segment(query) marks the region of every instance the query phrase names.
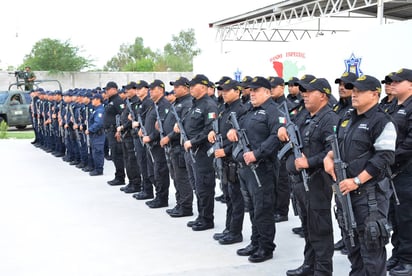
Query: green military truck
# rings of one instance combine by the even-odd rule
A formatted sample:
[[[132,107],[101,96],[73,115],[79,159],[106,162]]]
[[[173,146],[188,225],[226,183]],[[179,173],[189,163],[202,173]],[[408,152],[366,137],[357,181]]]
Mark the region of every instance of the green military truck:
[[[24,91],[24,82],[17,79],[17,81],[9,86],[8,90],[0,91],[0,122],[5,121],[9,127],[15,127],[19,129],[23,129],[27,126],[32,124],[30,109],[31,100],[30,91]],[[54,90],[58,89],[62,91],[61,83],[57,80],[37,80],[33,83],[35,88],[44,87],[49,90]]]

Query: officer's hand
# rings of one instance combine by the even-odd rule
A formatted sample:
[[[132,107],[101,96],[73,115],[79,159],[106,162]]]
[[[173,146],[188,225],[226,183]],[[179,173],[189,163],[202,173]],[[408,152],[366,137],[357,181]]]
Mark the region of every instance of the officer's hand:
[[[179,133],[180,133],[180,130],[177,123],[175,123],[173,130],[174,132]]]
[[[349,193],[349,192],[355,190],[359,188],[359,186],[355,184],[353,178],[347,178],[349,179],[345,179],[339,183],[339,186],[340,190],[344,196],[345,195]]]
[[[300,171],[302,169],[310,168],[309,167],[308,161],[305,155],[303,154],[302,153],[302,157],[298,158],[295,159],[295,166],[298,171]]]
[[[213,144],[214,142],[215,144],[216,138],[216,134],[213,130],[209,132],[208,137],[208,141]]]
[[[222,158],[226,156],[224,149],[216,149],[214,153],[214,156],[217,158]]]
[[[159,124],[157,120],[156,119],[155,125],[155,129],[158,131],[160,131]]]
[[[133,121],[132,124],[132,128],[138,128],[139,126],[139,122],[135,121]]]
[[[284,127],[280,127],[278,130],[278,139],[283,142],[289,141],[289,139],[286,128]]]
[[[123,126],[119,126],[119,128],[118,126],[116,130],[118,131],[116,132],[121,132],[123,128],[121,127]]]
[[[227,133],[227,137],[229,141],[233,142],[237,142],[238,141],[238,137],[237,132],[235,129],[230,129]]]
[[[149,143],[151,140],[149,136],[143,136],[143,143]]]
[[[89,135],[89,130],[85,130],[85,134],[88,135]]]
[[[190,148],[192,148],[192,145],[190,140],[189,140],[184,143],[184,147],[186,151],[189,151]]]
[[[78,129],[78,125],[77,124],[73,124],[73,129]]]
[[[249,151],[243,154],[243,156],[244,160],[247,166],[248,165],[252,163],[256,162],[256,158],[253,152],[254,151]]]
[[[130,113],[129,113],[127,117],[128,119],[128,120],[132,121],[132,117]]]
[[[169,143],[170,139],[168,136],[163,137],[160,141],[160,146],[163,147]]]
[[[138,134],[139,137],[143,137],[143,133],[141,129],[139,129]]]
[[[64,127],[65,128],[67,129],[68,128],[68,124],[65,124]]]
[[[83,124],[82,126],[81,124],[79,129],[82,131],[83,129]]]
[[[121,133],[120,132],[116,132],[114,136],[115,136],[117,142],[120,142],[121,140]]]
[[[336,181],[336,177],[334,169],[333,153],[331,150],[325,157],[323,161],[325,172],[332,176],[333,181]]]

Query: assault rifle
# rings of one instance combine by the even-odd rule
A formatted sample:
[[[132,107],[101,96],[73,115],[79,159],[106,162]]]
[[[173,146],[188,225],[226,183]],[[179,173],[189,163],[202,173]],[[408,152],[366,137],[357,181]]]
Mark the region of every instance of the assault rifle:
[[[349,236],[351,245],[353,247],[355,246],[354,237],[354,231],[356,230],[357,226],[354,216],[351,201],[350,194],[343,195],[339,187],[340,182],[347,178],[346,171],[347,164],[342,161],[340,153],[339,148],[338,142],[336,134],[332,134],[326,138],[326,141],[330,143],[332,148],[334,159],[334,169],[336,176],[336,180],[333,184],[332,187],[342,207],[343,225]]]
[[[155,103],[154,103],[157,120],[159,128],[159,131],[161,139],[165,137],[166,136],[164,130],[162,120],[159,112],[158,105]],[[169,143],[164,146],[165,156],[167,162],[168,168],[169,166],[169,171],[171,171],[171,163],[170,154],[171,150],[170,143]]]
[[[143,139],[141,137],[140,139],[141,143],[147,150],[149,154],[152,161],[153,162],[154,162],[154,158],[153,157],[151,145],[148,143],[143,143]],[[140,128],[141,129],[144,136],[147,136],[147,132],[144,126],[143,121],[140,114],[138,114],[138,120]]]
[[[295,159],[302,157],[302,151],[303,145],[299,130],[296,124],[293,123],[290,118],[289,112],[286,101],[281,104],[284,109],[284,114],[286,121],[286,128],[289,138],[289,140],[286,145],[282,147],[282,148],[278,153],[278,158],[279,160],[292,148]],[[309,192],[308,181],[309,178],[306,169],[302,169],[300,172],[302,176],[305,191]]]
[[[121,114],[116,114],[115,117],[116,131],[117,129],[117,128],[121,126],[120,115]],[[119,136],[122,138],[122,135]]]
[[[212,124],[213,124],[213,129],[216,134],[216,140],[212,147],[206,152],[209,157],[212,156],[217,149],[222,149],[223,147],[223,139],[222,135],[219,131],[218,123],[218,119],[215,119]],[[222,181],[223,175],[223,162],[222,158],[217,158],[215,157],[214,159],[217,175],[220,181]]]
[[[171,105],[172,111],[172,112],[174,115],[180,131],[181,139],[181,143],[182,145],[187,141],[189,140],[187,135],[184,129],[183,124],[173,104]],[[192,163],[196,163],[196,162],[192,148],[190,148],[189,151],[189,155],[192,161]]]
[[[229,119],[232,125],[236,130],[238,134],[238,146],[240,146],[244,153],[251,151],[251,148],[249,140],[246,134],[245,129],[241,129],[237,120],[236,116],[236,112],[231,112],[229,116]],[[256,172],[256,167],[257,169],[258,165],[259,164],[253,163],[248,164],[248,165],[254,175],[258,185],[258,187],[261,187],[261,183],[259,178]]]
[[[77,143],[79,147],[80,150],[81,148],[81,144],[80,137],[77,127],[76,130],[73,126],[74,133],[75,131],[75,136]],[[75,121],[75,118],[72,107],[69,103],[69,111],[73,119],[73,123],[77,123]]]
[[[126,100],[126,104],[129,111],[129,113],[131,116],[132,117],[132,121],[136,121],[136,117],[134,112],[132,108],[130,100],[127,97]],[[132,128],[131,132],[132,134],[136,134],[137,133],[137,129]]]
[[[87,131],[89,128],[89,108],[86,104],[85,109],[85,124]],[[88,152],[89,155],[91,153],[90,136],[85,134],[86,138],[86,141]],[[85,133],[85,130],[83,130],[84,132]]]

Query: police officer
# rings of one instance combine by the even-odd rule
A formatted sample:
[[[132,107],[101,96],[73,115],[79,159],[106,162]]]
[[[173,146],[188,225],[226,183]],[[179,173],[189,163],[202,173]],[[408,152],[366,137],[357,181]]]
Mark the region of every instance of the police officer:
[[[331,204],[332,192],[330,179],[325,174],[323,167],[323,159],[328,151],[326,138],[333,133],[334,127],[337,125],[338,117],[328,105],[331,88],[329,82],[323,78],[316,78],[308,83],[304,82],[299,82],[299,89],[302,93],[306,112],[304,116],[299,116],[295,122],[299,129],[303,142],[302,157],[296,158],[291,154],[287,160],[287,168],[290,174],[294,175],[295,181],[295,189],[299,189],[304,196],[303,198],[298,197],[298,203],[300,207],[300,216],[304,230],[305,244],[303,265],[295,269],[288,270],[286,275],[332,275],[333,233],[331,213]],[[305,169],[309,177],[307,180],[309,190],[305,192],[301,171]],[[286,129],[283,127],[279,131],[279,138],[282,142],[288,140]],[[299,182],[295,179],[299,177]]]
[[[250,94],[251,88],[247,87],[247,84],[251,82],[253,78],[250,76],[247,76],[243,77],[240,83],[242,88],[241,93],[241,100],[243,104],[247,104],[250,105]]]
[[[125,86],[126,104],[127,108],[124,109],[120,117],[120,121],[121,125],[117,127],[117,131],[121,131],[122,141],[122,145],[123,155],[126,173],[129,180],[129,183],[125,186],[120,188],[120,190],[126,193],[133,193],[140,192],[141,188],[141,177],[140,166],[138,166],[137,161],[135,150],[134,138],[133,136],[135,131],[132,127],[132,122],[129,118],[129,113],[134,112],[133,108],[138,101],[136,94],[136,89],[137,85],[135,82],[131,82]]]
[[[226,206],[227,204],[226,215],[225,228],[222,233],[217,233],[212,237],[221,244],[231,244],[243,241],[242,231],[244,215],[244,202],[240,186],[238,174],[238,167],[237,163],[232,156],[232,143],[227,138],[226,134],[232,127],[229,120],[230,112],[235,112],[238,117],[243,116],[247,111],[246,107],[241,103],[240,96],[240,83],[228,78],[225,82],[220,82],[217,89],[221,91],[224,103],[218,117],[214,123],[214,129],[209,133],[208,138],[210,143],[216,143],[217,135],[221,135],[221,145],[212,148],[215,159],[216,169],[221,181],[223,191],[226,191]]]
[[[384,111],[389,113],[391,114],[395,108],[397,104],[397,101],[395,96],[393,93],[394,87],[390,84],[392,84],[392,80],[390,77],[397,73],[396,72],[392,72],[385,76],[385,79],[380,82],[384,84],[384,88],[386,96],[380,101],[380,105],[384,110]]]
[[[339,182],[339,188],[343,195],[350,194],[351,202],[357,227],[354,236],[354,247],[351,243],[349,234],[344,230],[344,239],[345,245],[349,252],[348,257],[351,263],[350,275],[386,275],[386,252],[385,245],[388,241],[390,235],[387,220],[387,215],[391,193],[388,176],[388,166],[393,163],[396,137],[396,131],[395,126],[391,119],[378,105],[381,89],[380,81],[370,75],[363,75],[353,82],[345,85],[346,89],[353,89],[352,96],[352,105],[354,109],[349,118],[341,121],[337,132],[341,157],[347,165],[346,172],[347,178]],[[336,180],[333,157],[333,153],[331,150],[324,159],[325,170]]]
[[[166,210],[167,214],[175,218],[180,217],[193,216],[193,188],[195,182],[191,183],[188,175],[184,149],[181,143],[181,139],[179,133],[174,132],[173,128],[176,122],[176,117],[174,113],[175,111],[179,118],[183,118],[190,108],[192,104],[192,98],[189,92],[189,80],[185,77],[180,77],[174,81],[170,81],[170,85],[174,87],[174,91],[176,98],[170,111],[166,114],[163,126],[166,135],[161,139],[160,144],[163,147],[170,146],[170,151],[171,169],[170,173],[173,180],[176,192],[175,194],[176,204],[173,208]]]
[[[393,247],[392,256],[387,266],[390,271],[390,275],[412,275],[412,219],[411,215],[412,205],[412,186],[411,188],[412,174],[411,160],[412,152],[412,70],[403,68],[390,77],[393,88],[393,92],[397,99],[397,104],[391,113],[392,117],[396,124],[398,133],[396,141],[395,162],[392,168],[393,176],[393,180],[399,199],[400,205],[396,205],[392,199],[391,204],[394,210],[392,225],[393,223],[393,235],[391,240]]]
[[[142,131],[139,132],[140,136],[143,136],[143,143],[150,145],[153,158],[154,183],[156,195],[154,199],[146,202],[146,204],[151,208],[156,208],[167,207],[168,203],[170,180],[165,151],[160,145],[160,133],[155,123],[159,124],[159,121],[163,122],[165,115],[170,111],[170,103],[164,98],[165,86],[162,80],[156,79],[149,85],[150,92],[150,96],[153,102],[153,106],[146,115],[145,126],[147,133],[143,135]]]
[[[90,177],[91,176],[103,175],[104,161],[104,152],[105,134],[103,128],[103,118],[104,112],[103,99],[102,94],[96,93],[92,96],[92,104],[94,108],[93,112],[89,115],[88,129],[85,130],[85,134],[89,135],[92,154],[91,155],[93,159],[93,164],[94,168],[89,173]]]
[[[154,181],[153,162],[151,151],[149,154],[148,145],[144,143],[141,137],[139,143],[135,143],[135,149],[138,163],[142,176],[143,183],[142,187],[142,191],[133,195],[134,198],[138,200],[143,200],[150,199],[154,197],[153,190]],[[137,112],[135,112],[135,116],[137,120],[141,119],[143,125],[145,124],[146,116],[149,111],[153,108],[153,102],[148,95],[149,84],[144,80],[138,80],[136,83],[136,94],[139,99]],[[139,121],[135,122],[132,122],[132,127],[138,130],[140,129],[140,125]]]
[[[247,247],[237,250],[237,254],[241,256],[248,256],[249,262],[262,262],[272,258],[275,247],[274,241],[275,233],[274,207],[276,179],[275,164],[276,155],[280,147],[280,143],[276,135],[279,127],[279,114],[278,107],[271,98],[270,91],[271,87],[270,83],[266,78],[258,76],[245,86],[251,88],[250,97],[252,108],[240,119],[239,124],[240,129],[237,130],[232,128],[227,134],[228,139],[233,142],[239,141],[240,135],[247,136],[250,144],[250,150],[245,148],[239,148],[239,143],[233,151],[233,156],[239,164],[239,176],[244,196],[246,207],[249,211],[252,228],[251,242]]]
[[[356,74],[349,72],[344,72],[340,78],[335,79],[335,84],[338,84],[339,96],[339,101],[332,108],[335,113],[342,119],[352,108],[352,100],[351,96],[353,90],[345,88],[345,84],[348,83],[354,82],[357,78]],[[344,244],[343,239],[341,239],[334,244],[334,250],[341,250],[341,253],[346,255],[348,252]],[[335,198],[336,204],[339,204],[339,202]],[[338,217],[338,214],[335,214],[336,218]]]
[[[190,88],[190,92],[193,97],[193,104],[191,109],[183,120],[183,125],[189,140],[184,142],[184,147],[186,151],[193,151],[195,162],[190,162],[188,169],[194,177],[195,185],[194,189],[197,199],[198,217],[193,221],[189,221],[187,226],[192,228],[193,231],[201,231],[214,228],[214,205],[215,183],[215,174],[213,166],[213,157],[207,155],[207,151],[211,146],[207,139],[207,135],[212,129],[212,123],[217,115],[217,105],[215,101],[210,98],[207,94],[208,87],[210,82],[208,78],[202,74],[196,74],[189,83]]]
[[[110,149],[112,160],[114,164],[115,168],[115,178],[107,182],[108,184],[113,186],[118,185],[125,185],[125,173],[123,156],[122,149],[122,145],[120,141],[120,134],[116,128],[116,116],[121,114],[125,106],[123,101],[118,94],[118,86],[114,81],[109,81],[105,87],[106,95],[108,99],[103,118],[103,125]]]
[[[289,180],[286,168],[286,164],[285,159],[279,160],[278,166],[281,166],[275,171],[279,173],[278,178],[275,194],[276,198],[275,205],[275,222],[277,223],[289,220],[288,219],[289,205],[291,188],[290,190]],[[282,104],[286,99],[284,92],[284,79],[279,77],[274,77],[272,76],[267,78],[271,85],[271,96],[274,101],[278,104]]]

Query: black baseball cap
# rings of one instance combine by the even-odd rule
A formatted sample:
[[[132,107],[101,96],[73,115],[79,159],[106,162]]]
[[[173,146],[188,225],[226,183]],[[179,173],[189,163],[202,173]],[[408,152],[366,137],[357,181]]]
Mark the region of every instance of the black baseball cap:
[[[112,81],[111,81],[107,83],[104,89],[107,90],[111,88],[115,88],[118,89],[118,86],[116,82]]]
[[[260,76],[257,76],[253,78],[251,82],[247,83],[246,83],[244,87],[251,88],[253,89],[262,87],[270,90],[271,89],[271,85],[269,81],[265,78]]]
[[[283,78],[270,76],[269,78],[268,76],[268,79],[272,88],[274,88],[278,86],[279,85],[284,85],[284,83],[285,83]]]
[[[209,80],[205,75],[201,74],[196,74],[189,83],[189,86],[193,86],[197,84],[201,84],[209,87],[209,86],[210,81]]]
[[[240,90],[240,83],[238,81],[228,78],[225,82],[220,84],[217,88],[219,90],[225,90],[225,91],[233,89],[238,90]]]
[[[300,80],[296,77],[291,77],[286,83],[285,81],[285,85],[297,85],[299,81]]]
[[[381,92],[381,83],[379,80],[372,76],[368,75],[362,75],[353,82],[347,83],[345,84],[345,88],[348,89],[352,89],[355,87],[360,91],[370,91],[368,90]]]
[[[164,89],[165,88],[165,84],[163,83],[164,82],[158,79],[155,79],[149,86],[150,89],[152,89],[156,87],[160,87]]]
[[[149,88],[149,84],[145,81],[143,80],[139,80],[136,82],[137,86],[136,89],[140,89],[144,87]]]
[[[351,72],[344,72],[341,76],[340,78],[336,78],[335,80],[335,84],[340,84],[338,83],[342,82],[346,84],[346,83],[350,83],[356,81],[357,77],[358,78],[356,74]]]
[[[331,95],[331,87],[328,81],[324,78],[316,78],[314,79],[308,83],[304,82],[300,82],[299,85],[299,90],[302,92],[315,91],[319,91],[328,95]]]
[[[412,70],[410,69],[403,68],[398,71],[392,76],[389,78],[393,81],[400,82],[406,80],[412,82]]]
[[[176,86],[184,86],[188,87],[189,85],[189,80],[185,77],[182,76],[180,77],[175,81],[169,81],[170,85],[178,87]]]

